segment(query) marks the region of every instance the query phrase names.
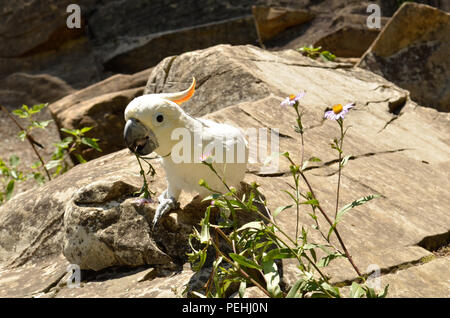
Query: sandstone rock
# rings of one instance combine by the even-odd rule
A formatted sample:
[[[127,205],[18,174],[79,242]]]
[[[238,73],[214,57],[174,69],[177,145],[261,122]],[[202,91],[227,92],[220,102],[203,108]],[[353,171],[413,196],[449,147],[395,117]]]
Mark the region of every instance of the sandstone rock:
[[[175,273],[165,276],[161,276],[148,280],[140,280],[148,270],[141,268],[123,270],[116,273],[112,270],[106,270],[95,275],[95,273],[91,279],[81,282],[81,288],[66,288],[63,286],[55,288],[48,293],[56,298],[138,298],[178,298],[183,297],[185,286],[191,279],[193,273],[189,268],[189,266],[185,266],[181,272]]]
[[[51,1],[44,5],[38,1],[15,1],[2,4],[1,19],[3,22],[0,28],[0,39],[3,44],[0,50],[0,57],[16,57],[29,55],[38,52],[56,49],[65,41],[79,37],[83,29],[69,29],[66,25],[66,19],[67,17],[66,8],[71,2],[67,0],[62,1]],[[94,1],[80,1],[81,6],[82,5]]]
[[[28,192],[21,193],[0,207],[1,228],[0,233],[0,261],[2,265],[16,267],[35,260],[50,258],[61,253],[63,235],[62,226],[65,206],[75,192],[80,188],[100,178],[106,178],[113,176],[132,185],[139,186],[140,180],[134,156],[128,156],[126,150],[84,165],[76,166],[60,177],[47,183],[43,186]]]
[[[328,0],[324,1],[299,1],[294,2],[272,1],[271,6],[281,5],[287,6],[289,10],[305,12],[316,17],[314,19],[305,23],[290,27],[269,40],[265,41],[265,47],[272,49],[297,49],[303,46],[312,45],[316,47],[321,45],[323,50],[327,50],[339,57],[360,57],[368,48],[379,32],[377,29],[368,29],[367,24],[368,13],[367,8],[372,1],[335,0]],[[380,22],[382,27],[385,25],[388,19],[382,9]],[[377,1],[378,4],[383,1]]]
[[[445,257],[432,260],[423,264],[417,264],[414,266],[408,267],[389,274],[382,277],[380,283],[384,285],[389,284],[389,293],[390,297],[401,298],[407,297],[420,298],[446,298],[450,297],[449,285],[450,285],[450,257]]]
[[[24,73],[14,73],[0,81],[1,84],[0,97],[4,106],[10,106],[16,108],[20,108],[22,104],[31,105],[53,102],[73,92],[72,87],[62,80],[56,77],[46,74],[33,75]]]
[[[316,16],[311,12],[304,10],[295,10],[284,8],[253,6],[252,10],[260,41],[265,42],[263,41],[269,40],[283,31],[290,27],[302,24],[311,20]]]
[[[5,298],[28,297],[34,297],[48,293],[64,276],[67,272],[67,267],[69,264],[62,254],[50,259],[31,264],[15,269],[0,269],[0,297]]]
[[[151,68],[131,75],[119,74],[111,76],[104,80],[77,91],[51,104],[49,107],[55,117],[59,117],[66,109],[74,106],[74,105],[105,94],[114,93],[119,91],[141,87],[145,85],[149,75],[152,70]]]
[[[63,253],[70,263],[77,264],[83,269],[99,270],[113,266],[131,266],[167,264],[171,259],[157,247],[151,236],[150,226],[145,217],[139,213],[138,204],[133,203],[136,199],[124,200],[126,196],[132,196],[139,188],[119,180],[101,180],[90,184],[78,190],[65,208],[64,223],[65,232]]]
[[[0,28],[0,40],[4,44],[0,50],[0,78],[19,72],[38,74],[46,73],[61,78],[74,88],[82,88],[109,76],[114,72],[134,73],[145,69],[158,63],[162,58],[188,50],[203,48],[220,43],[244,44],[255,43],[257,38],[254,24],[250,18],[252,1],[248,0],[238,2],[230,1],[222,1],[215,3],[208,1],[189,1],[182,4],[172,0],[143,1],[137,0],[127,1],[126,7],[121,0],[104,2],[93,0],[85,0],[77,2],[81,9],[81,28],[69,29],[65,23],[69,14],[66,10],[71,1],[48,1],[45,6],[38,0],[27,1],[21,0],[2,5],[0,12],[0,19],[4,22]]]
[[[57,50],[57,55],[54,50],[39,52],[30,55],[5,58],[0,56],[0,79],[16,72],[22,72],[30,74],[49,74],[63,80],[74,88],[79,89],[94,83],[100,80],[104,77],[93,54],[93,50],[92,45],[86,37],[80,37],[63,43]]]
[[[359,57],[363,55],[367,49],[368,49],[379,33],[379,30],[375,29],[369,29],[362,27],[344,26],[334,32],[327,34],[314,43],[314,47],[320,47],[324,50],[327,50],[340,57]]]
[[[206,48],[218,44],[227,43],[235,45],[244,44],[256,44],[257,40],[257,35],[252,17],[248,15],[246,16],[185,28],[148,35],[126,41],[125,40],[119,45],[108,50],[109,54],[103,57],[103,63],[106,70],[114,72],[133,73],[149,67],[154,66],[167,56],[174,55],[193,50]]]
[[[395,14],[376,40],[362,58],[358,66],[368,69],[383,76],[397,85],[410,91],[412,99],[422,105],[435,108],[441,111],[450,111],[450,90],[447,83],[450,73],[450,63],[448,56],[450,45],[450,14],[426,5],[405,2]]]
[[[48,1],[45,6],[39,1],[34,0],[30,1],[15,1],[2,5],[0,17],[3,22],[0,28],[0,39],[3,44],[0,50],[0,79],[16,72],[23,72],[33,74],[49,74],[62,79],[73,87],[80,88],[100,79],[100,70],[97,66],[94,58],[91,44],[88,39],[85,28],[86,22],[85,17],[88,10],[95,2],[94,0],[84,0],[77,3],[81,7],[82,19],[82,28],[69,29],[66,24],[67,14],[66,7],[73,2],[67,0],[61,1]]]

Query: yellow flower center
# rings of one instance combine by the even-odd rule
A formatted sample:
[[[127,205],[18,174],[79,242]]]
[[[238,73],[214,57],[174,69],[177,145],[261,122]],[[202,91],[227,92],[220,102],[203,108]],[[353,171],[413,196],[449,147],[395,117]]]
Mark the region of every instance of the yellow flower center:
[[[343,106],[341,104],[337,104],[333,106],[332,109],[335,114],[339,114],[343,109]]]
[[[292,100],[296,97],[294,94],[290,94],[292,95],[289,95],[289,99]]]

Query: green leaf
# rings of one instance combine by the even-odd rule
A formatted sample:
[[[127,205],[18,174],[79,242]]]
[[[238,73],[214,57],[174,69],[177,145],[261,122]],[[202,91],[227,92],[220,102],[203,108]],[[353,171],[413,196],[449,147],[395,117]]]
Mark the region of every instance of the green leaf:
[[[320,159],[316,157],[312,157],[310,158],[306,161],[303,164],[301,170],[307,169],[305,168],[310,164],[308,163],[315,162],[321,162],[321,159]]]
[[[6,200],[9,200],[11,198],[14,188],[15,181],[14,180],[10,180],[8,184],[7,183],[6,192]]]
[[[293,194],[286,190],[281,190],[281,191],[286,193],[292,198],[294,202],[297,202],[297,200],[295,196]]]
[[[17,167],[20,161],[19,157],[16,155],[12,155],[10,158],[10,166],[15,167]]]
[[[254,221],[245,224],[238,229],[237,232],[244,231],[242,230],[249,229],[261,230],[263,229],[263,225],[262,221]]]
[[[81,154],[77,154],[75,155],[77,159],[79,162],[80,163],[82,164],[87,162],[82,156]]]
[[[335,223],[336,225],[340,222],[344,214],[350,210],[351,209],[372,200],[373,199],[380,197],[380,195],[376,195],[369,195],[356,200],[346,205],[337,212]]]
[[[340,294],[339,289],[340,288],[334,287],[325,282],[324,281],[321,285],[322,288],[324,289],[330,294],[334,297],[339,298],[340,298]]]
[[[351,298],[361,298],[365,293],[364,289],[357,283],[355,282],[353,282],[351,286],[350,295]]]
[[[83,137],[81,140],[82,143],[100,152],[102,152],[102,151],[99,147],[97,143],[98,139],[94,138],[91,138]]]
[[[388,291],[389,285],[390,284],[386,285],[382,293],[378,295],[378,298],[386,298]]]
[[[284,206],[281,206],[276,209],[273,213],[273,218],[275,218],[283,211],[287,209],[292,207],[294,205],[288,205]]]
[[[207,298],[206,296],[196,291],[191,291],[192,295],[197,296],[199,298]]]
[[[240,298],[244,298],[244,296],[246,289],[246,281],[244,280],[242,281],[241,282],[239,288],[239,294]]]
[[[370,287],[366,286],[364,287],[365,289],[366,297],[369,298],[377,298],[377,295],[374,289]]]
[[[10,170],[10,174],[12,178],[16,180],[19,179],[19,178],[16,171],[14,170]]]
[[[301,287],[304,282],[304,278],[300,279],[292,286],[287,295],[286,298],[295,298],[299,297],[298,293]]]
[[[24,141],[26,137],[26,131],[21,130],[23,131],[19,132],[18,136],[21,141]]]
[[[61,128],[60,130],[66,133],[70,134],[74,136],[79,136],[80,132],[80,130],[76,129],[72,130],[72,129]]]
[[[48,170],[50,170],[60,165],[61,165],[62,160],[53,160],[49,161],[49,162],[45,164],[45,168]]]
[[[217,199],[221,198],[222,194],[218,193],[211,193],[213,194],[209,195],[203,199],[202,198],[202,202],[205,201],[217,200]]]
[[[45,179],[43,175],[42,174],[37,172],[38,173],[33,173],[33,177],[36,182],[38,182],[39,185],[41,185],[45,183]]]
[[[275,248],[277,249],[273,249],[268,252],[263,257],[263,261],[267,261],[277,259],[281,259],[297,257],[295,256],[297,255],[293,255],[291,251],[287,248]]]
[[[233,253],[231,253],[229,254],[232,259],[240,265],[248,268],[261,269],[261,266],[256,263],[253,261],[241,255]]]
[[[35,127],[39,128],[44,129],[48,126],[49,123],[53,121],[54,120],[49,120],[45,121],[37,122],[39,121],[33,121],[32,125]]]
[[[274,297],[281,297],[282,295],[281,289],[279,285],[280,283],[280,277],[279,275],[277,266],[273,259],[268,261],[262,263],[262,265],[264,274],[264,278],[266,282],[267,290],[273,298]]]
[[[42,104],[34,105],[29,111],[30,114],[38,113],[39,112],[48,105],[48,103],[46,104]]]
[[[31,166],[32,169],[36,169],[42,166],[42,162],[41,161],[38,161],[34,162]]]
[[[83,134],[91,130],[93,127],[85,127],[81,128],[81,133]]]
[[[310,199],[312,200],[303,201],[305,202],[300,202],[300,204],[308,204],[314,206],[319,206],[319,203],[317,199]]]
[[[199,239],[202,244],[206,244],[209,242],[210,238],[210,230],[209,232],[210,226],[209,220],[210,216],[210,212],[211,208],[210,205],[206,210],[205,216],[201,221],[200,223],[201,227],[201,231]]]
[[[333,253],[335,254],[330,254],[322,258],[321,259],[317,264],[318,267],[324,267],[328,266],[331,261],[338,258],[342,257],[346,257],[345,256],[339,253]]]
[[[53,144],[56,146],[56,147],[65,149],[68,148],[73,141],[73,137],[69,136],[70,137],[66,137],[61,141]]]
[[[23,111],[22,109],[15,109],[17,110],[13,110],[12,113],[17,116],[21,118],[26,118],[28,117],[28,113]]]

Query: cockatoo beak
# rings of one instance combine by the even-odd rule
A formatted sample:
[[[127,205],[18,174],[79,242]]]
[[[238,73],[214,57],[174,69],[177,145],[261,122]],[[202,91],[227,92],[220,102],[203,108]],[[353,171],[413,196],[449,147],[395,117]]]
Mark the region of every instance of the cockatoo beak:
[[[124,131],[124,137],[127,147],[134,153],[141,155],[145,155],[149,154],[155,150],[159,145],[158,141],[155,135],[152,130],[146,127],[137,120],[132,118],[128,120],[125,126]]]

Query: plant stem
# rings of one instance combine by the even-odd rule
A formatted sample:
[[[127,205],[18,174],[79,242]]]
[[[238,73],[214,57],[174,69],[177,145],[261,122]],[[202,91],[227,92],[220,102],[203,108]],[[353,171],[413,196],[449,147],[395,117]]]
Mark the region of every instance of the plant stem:
[[[295,243],[298,244],[298,239],[299,221],[299,193],[298,178],[296,174],[294,174],[293,173],[296,186],[296,232]]]
[[[337,189],[336,200],[335,215],[335,219],[336,219],[338,211],[339,204],[340,190],[340,186],[341,174],[342,166],[341,162],[342,158],[342,151],[344,135],[343,132],[343,123],[342,119],[339,119],[338,122],[340,126],[340,130],[341,134],[340,139],[340,143],[338,151],[339,156],[338,161],[338,178]]]
[[[149,199],[150,195],[149,196],[148,184],[145,176],[145,172],[140,161],[139,155],[135,154],[136,157],[139,165],[140,167],[140,174],[142,175],[144,182],[144,186],[143,184],[144,190],[144,197],[145,199]]]
[[[45,166],[45,162],[44,161],[36,149],[34,144],[36,143],[34,140],[28,133],[15,119],[4,106],[0,105],[0,107],[15,124],[19,129],[25,132],[25,135],[33,150],[36,155],[40,161],[49,181],[51,180],[50,174],[49,173]]]
[[[296,246],[298,246],[297,237],[295,241],[286,233],[271,219],[267,217],[257,209],[256,212],[262,219],[271,224],[282,234],[290,241]],[[224,181],[213,167],[209,165],[210,168],[222,182],[228,191],[232,193],[234,198],[239,201],[242,205],[246,207],[246,206],[238,196],[233,192],[231,190],[228,185]],[[328,278],[324,275],[312,260],[304,253],[304,256],[313,266],[321,276],[324,280],[328,282]],[[287,247],[290,251],[296,255],[297,259],[301,262],[300,258],[284,241],[275,234],[274,234],[277,239]],[[249,208],[249,212],[253,212],[250,210]],[[350,256],[347,251],[348,256]],[[311,188],[312,195],[313,193]],[[219,233],[220,234],[221,230]]]
[[[358,268],[354,263],[352,258],[345,245],[336,227],[333,226],[333,222],[331,220],[319,204],[318,203],[317,207],[323,216],[329,224],[331,226],[334,228],[334,231],[339,242],[347,258],[356,272],[360,277],[362,276]],[[311,193],[312,197],[318,201],[316,196],[309,182],[303,172],[300,169],[299,173],[302,177]],[[290,162],[294,165],[295,165],[291,158],[287,157]]]
[[[251,277],[244,271],[231,260],[225,255],[223,253],[213,241],[212,243],[213,245],[216,250],[223,258],[226,261],[238,270],[240,274],[249,280],[263,292],[270,298],[271,296],[269,292],[256,281]]]
[[[347,258],[355,270],[358,275],[358,276],[362,276],[358,268],[354,263],[352,258],[345,245],[336,227],[334,227],[334,231],[339,242]],[[333,223],[325,212],[320,205],[317,206],[319,210],[329,224],[329,225],[333,227]],[[301,171],[300,173],[301,175],[308,187],[313,197],[317,200],[317,198],[314,193],[313,190],[305,176]]]

